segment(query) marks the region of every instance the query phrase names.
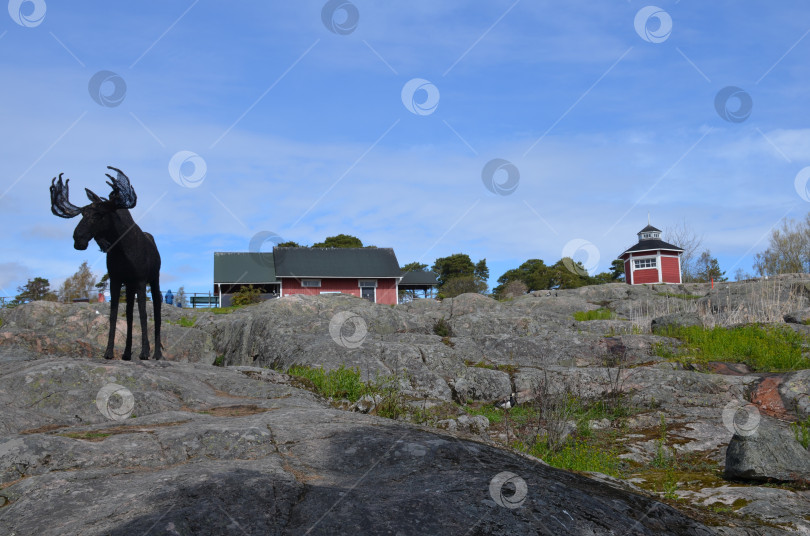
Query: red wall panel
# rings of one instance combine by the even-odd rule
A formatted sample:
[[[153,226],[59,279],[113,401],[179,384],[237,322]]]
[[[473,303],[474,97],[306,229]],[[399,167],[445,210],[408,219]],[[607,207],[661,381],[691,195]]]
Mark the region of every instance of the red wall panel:
[[[681,277],[679,259],[674,257],[661,257],[662,267],[662,272],[663,282],[670,283],[681,283]]]
[[[299,280],[294,278],[282,278],[282,295],[285,296],[295,294],[314,295],[318,295],[322,292],[340,292],[356,296],[361,298],[361,290],[358,285],[358,279],[349,278],[331,279],[321,278],[321,287],[302,287]],[[394,304],[398,303],[398,298],[396,290],[396,280],[392,278],[388,279],[377,279],[376,298],[376,303],[387,304]]]
[[[633,284],[655,283],[659,283],[658,271],[655,267],[651,269],[646,269],[636,270],[633,275],[634,275],[634,279]]]

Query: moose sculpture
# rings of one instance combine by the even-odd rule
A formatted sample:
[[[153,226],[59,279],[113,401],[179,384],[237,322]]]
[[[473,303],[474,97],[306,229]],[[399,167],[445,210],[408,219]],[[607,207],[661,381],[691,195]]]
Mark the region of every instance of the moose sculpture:
[[[101,250],[107,254],[107,268],[110,282],[111,304],[108,343],[104,355],[105,359],[113,359],[117,316],[122,283],[126,288],[126,319],[127,325],[126,344],[122,359],[131,360],[133,310],[136,296],[138,305],[142,336],[141,360],[149,359],[150,348],[148,336],[146,307],[146,284],[150,286],[154,306],[155,346],[154,359],[162,359],[160,336],[162,294],[159,287],[160,256],[152,235],[141,231],[128,210],[136,206],[137,197],[128,177],[119,169],[109,166],[107,168],[117,173],[116,177],[106,174],[111,181],[106,183],[113,188],[108,200],[100,197],[88,189],[84,189],[91,203],[83,207],[77,207],[69,202],[69,179],[62,180],[63,173],[53,179],[50,187],[51,209],[54,215],[65,218],[73,218],[81,213],[82,217],[74,232],[74,249],[85,250],[93,238]]]

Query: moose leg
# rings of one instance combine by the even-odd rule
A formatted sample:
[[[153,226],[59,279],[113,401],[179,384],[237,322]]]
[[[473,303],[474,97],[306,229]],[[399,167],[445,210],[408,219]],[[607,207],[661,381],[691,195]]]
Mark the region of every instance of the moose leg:
[[[107,348],[106,348],[104,356],[105,359],[114,359],[114,345],[116,330],[118,310],[121,287],[121,282],[119,281],[111,280],[110,287],[111,301],[111,305],[109,321],[110,322]]]
[[[131,285],[127,285],[126,290],[126,321],[127,325],[126,342],[124,353],[122,357],[123,360],[131,360],[132,336],[132,332],[133,314],[135,298],[135,290]]]
[[[155,336],[155,350],[153,359],[157,360],[162,359],[162,346],[160,334],[161,320],[161,310],[162,296],[159,285],[159,281],[155,279],[150,285],[154,310]]]
[[[146,281],[139,283],[137,294],[137,299],[142,338],[142,348],[139,358],[142,360],[148,360],[150,353],[150,345],[148,335],[147,317],[146,308]]]

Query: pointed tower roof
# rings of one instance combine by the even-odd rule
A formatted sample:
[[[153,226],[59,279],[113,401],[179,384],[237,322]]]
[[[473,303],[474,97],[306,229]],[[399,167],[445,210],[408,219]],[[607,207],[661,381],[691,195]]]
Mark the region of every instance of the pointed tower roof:
[[[635,253],[659,250],[668,250],[681,252],[685,250],[675,245],[670,244],[660,239],[662,230],[656,228],[648,223],[648,225],[638,232],[638,243],[625,250],[619,257],[620,258],[628,253]]]

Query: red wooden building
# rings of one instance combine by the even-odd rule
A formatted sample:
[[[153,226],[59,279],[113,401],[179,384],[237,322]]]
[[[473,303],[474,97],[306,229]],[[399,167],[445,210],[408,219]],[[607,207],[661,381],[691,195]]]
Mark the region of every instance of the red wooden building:
[[[401,278],[401,271],[392,248],[304,248],[298,247],[273,249],[276,277],[281,283],[281,297],[296,294],[313,295],[335,293],[351,294],[381,304],[398,304],[398,284]]]
[[[638,243],[628,249],[618,257],[624,261],[625,275],[626,282],[630,285],[652,283],[681,283],[681,255],[684,249],[661,240],[661,231],[649,224],[638,233]]]
[[[221,307],[229,305],[231,295],[239,291],[242,286],[251,285],[260,289],[265,299],[292,295],[349,294],[383,304],[398,304],[400,290],[424,290],[437,284],[435,274],[426,272],[422,279],[410,281],[414,278],[402,273],[392,248],[337,248],[275,247],[272,253],[256,253],[218,252],[214,254],[214,291]]]

